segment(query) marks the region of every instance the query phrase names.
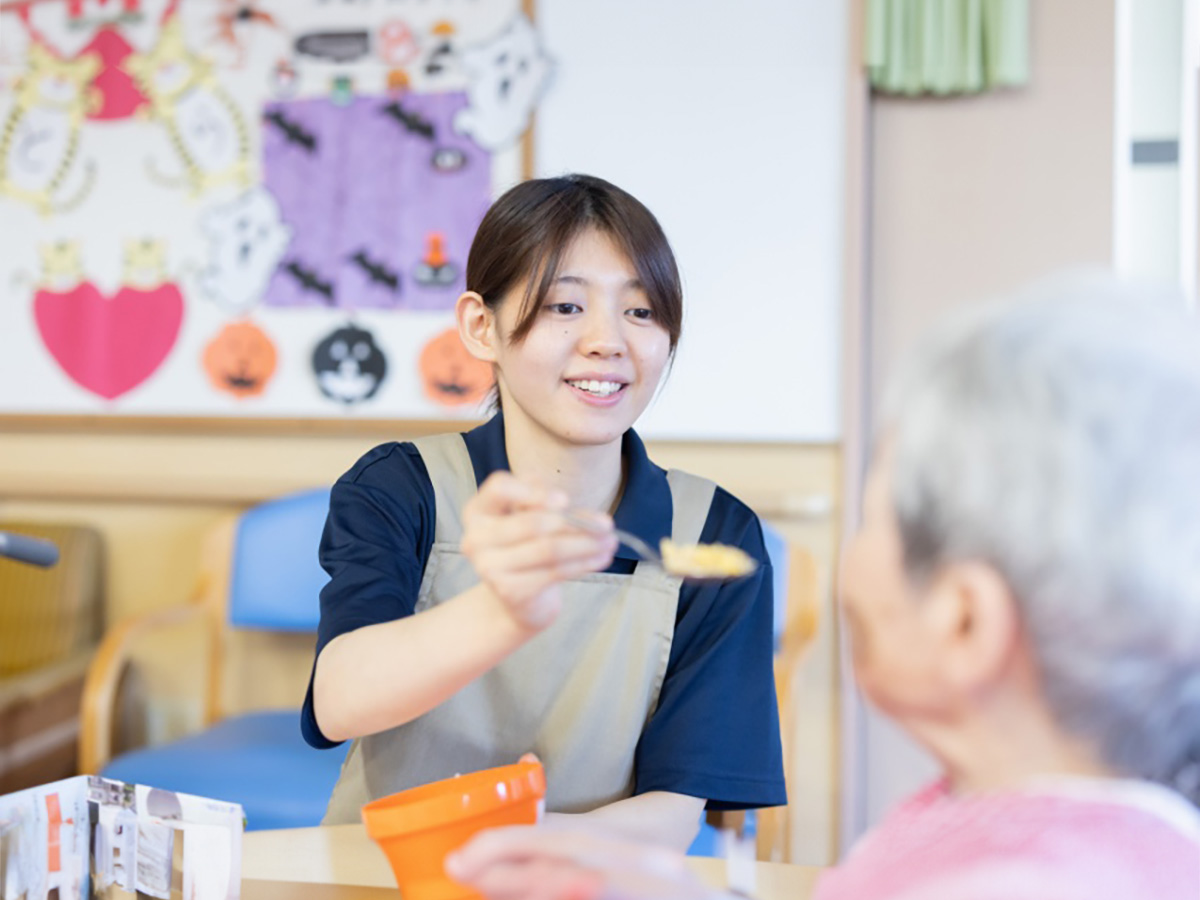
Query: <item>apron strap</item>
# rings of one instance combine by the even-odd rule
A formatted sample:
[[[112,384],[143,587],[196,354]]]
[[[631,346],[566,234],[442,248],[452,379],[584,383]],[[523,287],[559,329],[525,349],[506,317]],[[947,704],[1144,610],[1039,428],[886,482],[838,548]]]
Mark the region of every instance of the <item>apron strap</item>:
[[[687,544],[699,543],[707,519],[716,487],[714,482],[677,469],[670,469],[667,475],[673,503],[673,511],[671,537],[676,543]]]
[[[426,467],[435,495],[435,542],[460,544],[462,531],[462,511],[467,502],[476,494],[478,489],[473,466],[462,435],[458,433],[447,433],[416,438],[412,442],[418,450]]]

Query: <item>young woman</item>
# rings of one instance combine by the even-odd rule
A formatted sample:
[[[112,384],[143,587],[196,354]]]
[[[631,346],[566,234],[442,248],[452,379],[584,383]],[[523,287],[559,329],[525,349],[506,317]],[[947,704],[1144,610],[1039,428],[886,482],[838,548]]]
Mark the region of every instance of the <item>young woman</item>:
[[[334,487],[320,557],[332,580],[323,592],[317,656],[303,717],[304,736],[318,748],[354,738],[325,822],[358,821],[362,804],[413,785],[508,762],[533,751],[546,766],[548,812],[585,814],[609,830],[683,848],[694,836],[702,809],[773,805],[785,802],[772,668],[772,578],[757,518],[747,507],[709,481],[654,466],[632,426],[652,398],[678,342],[682,315],[681,285],[672,252],[656,219],[637,199],[601,179],[579,175],[525,182],[498,199],[480,225],[468,257],[467,287],[456,306],[459,333],[471,354],[494,365],[499,413],[474,431],[379,446],[362,458]],[[653,544],[663,537],[738,545],[762,563],[754,577],[721,586],[682,583],[616,543],[613,523]],[[567,509],[592,519],[587,530],[567,522]]]
[[[950,325],[919,348],[882,424],[860,528],[842,560],[841,594],[858,683],[868,697],[941,762],[945,777],[896,809],[819,881],[812,900],[1195,900],[1200,894],[1200,536],[1200,327],[1182,310],[1158,310],[1146,295],[1105,298],[1111,287],[1059,286],[1049,300],[1010,306]],[[451,874],[496,900],[715,899],[672,853],[583,833],[510,828],[480,835],[448,867]]]

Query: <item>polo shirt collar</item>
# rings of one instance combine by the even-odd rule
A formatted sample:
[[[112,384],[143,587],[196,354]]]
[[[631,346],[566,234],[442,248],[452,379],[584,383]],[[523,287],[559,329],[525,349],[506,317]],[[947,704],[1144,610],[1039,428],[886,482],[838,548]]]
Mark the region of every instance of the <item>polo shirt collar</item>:
[[[630,428],[623,437],[622,452],[626,470],[625,486],[614,517],[615,527],[631,532],[656,548],[661,539],[670,535],[673,510],[672,498],[665,471],[651,461],[639,436]],[[486,422],[463,435],[472,464],[477,484],[481,484],[493,471],[509,469],[505,440],[503,414],[499,412]],[[638,559],[637,554],[623,545],[619,545],[616,556],[623,559]]]

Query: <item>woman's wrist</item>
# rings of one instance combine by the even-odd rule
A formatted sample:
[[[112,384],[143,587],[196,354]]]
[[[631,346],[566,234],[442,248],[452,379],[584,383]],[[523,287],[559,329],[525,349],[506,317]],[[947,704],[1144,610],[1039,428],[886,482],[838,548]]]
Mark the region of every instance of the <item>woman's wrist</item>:
[[[506,601],[486,583],[482,582],[460,595],[477,609],[479,622],[491,635],[498,635],[515,649],[548,627],[553,618],[544,614],[529,616],[523,614],[524,607]]]

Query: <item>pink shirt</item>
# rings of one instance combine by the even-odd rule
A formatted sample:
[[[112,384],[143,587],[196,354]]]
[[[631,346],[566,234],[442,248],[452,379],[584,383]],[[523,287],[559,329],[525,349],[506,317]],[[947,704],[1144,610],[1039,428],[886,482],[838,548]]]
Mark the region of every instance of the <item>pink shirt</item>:
[[[932,785],[905,802],[859,842],[839,866],[823,875],[812,900],[1167,900],[1200,900],[1200,812],[1174,791],[1147,782],[1080,779],[1048,779],[1022,791],[954,798],[945,781]]]

